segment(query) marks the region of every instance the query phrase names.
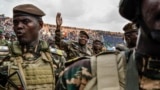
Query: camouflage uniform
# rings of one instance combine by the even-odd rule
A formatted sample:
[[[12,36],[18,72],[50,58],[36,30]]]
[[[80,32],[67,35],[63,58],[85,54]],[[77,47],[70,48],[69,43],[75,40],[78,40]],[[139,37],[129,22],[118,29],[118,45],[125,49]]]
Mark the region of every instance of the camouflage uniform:
[[[66,48],[65,49],[65,50],[67,54],[67,60],[70,60],[77,57],[90,56],[92,55],[92,52],[91,47],[90,49],[87,45],[85,46],[80,46],[78,42],[74,42],[72,41],[70,42],[69,42]]]
[[[14,83],[19,87],[21,87],[21,85],[20,81],[24,81],[27,85],[27,90],[34,89],[40,90],[42,87],[39,85],[47,83],[48,83],[48,85],[46,84],[46,87],[43,86],[43,90],[44,89],[47,88],[52,90],[54,87],[54,70],[52,61],[50,51],[48,47],[46,42],[40,41],[38,46],[37,44],[37,49],[35,53],[35,51],[36,47],[27,47],[28,49],[27,51],[22,53],[20,46],[18,42],[13,42],[11,46],[10,54],[7,58],[7,61],[3,61],[3,67],[8,67],[8,70],[6,71],[1,71],[1,75],[4,75],[4,72],[6,72],[6,74],[10,75],[15,72],[17,71],[21,72],[18,74],[22,76],[22,78],[19,78],[15,75],[11,76],[10,80]],[[12,85],[9,85],[12,83],[9,83],[7,88],[11,89],[11,90],[13,89]],[[42,78],[45,77],[49,78],[47,80],[46,82],[45,79],[46,78]],[[36,76],[38,77],[37,78],[37,79],[32,77]],[[42,77],[39,76],[37,75],[41,75]],[[33,88],[32,85],[35,85]],[[44,74],[47,73],[48,75]],[[29,79],[33,78],[32,79],[32,80]],[[43,71],[44,73],[41,72]],[[5,70],[4,68],[3,70]],[[15,86],[14,88],[16,88]],[[10,72],[7,72],[8,71]]]
[[[60,30],[56,30],[56,35],[55,39],[56,41],[55,42],[59,49],[60,48],[62,50],[64,50],[67,55],[66,59],[67,61],[70,60],[74,59],[74,58],[86,56],[91,56],[93,53],[92,49],[86,44],[87,45],[82,46],[78,43],[80,42],[77,42],[69,40],[64,40],[59,37],[61,37]],[[82,35],[83,34],[86,35],[89,40],[89,37],[87,33],[83,31]]]
[[[92,45],[93,55],[100,54],[98,53],[105,52],[107,49],[106,48],[100,40],[94,40]],[[100,47],[97,49],[95,48]]]
[[[50,47],[50,50],[52,54],[52,58],[54,65],[54,66],[56,69],[55,73],[56,81],[58,80],[60,72],[64,70],[65,66],[66,58],[65,60],[66,56],[66,53],[62,50]]]
[[[39,40],[38,35],[39,30],[43,24],[42,18],[41,17],[45,15],[44,12],[35,6],[31,4],[23,4],[17,6],[13,8],[13,21],[14,25],[13,27],[19,41],[15,41],[11,43],[8,56],[5,58],[1,64],[0,70],[0,76],[1,74],[0,80],[4,82],[0,82],[0,88],[1,90],[3,85],[3,89],[8,90],[55,90],[55,70],[53,62],[51,53],[50,52],[49,45],[44,41]],[[30,30],[34,32],[35,33],[30,34]],[[18,31],[20,31],[25,31],[22,33]],[[36,37],[32,37],[31,35],[35,36]],[[29,22],[26,21],[27,18]],[[22,35],[22,34],[26,36],[24,37]],[[26,38],[24,39],[22,41],[22,38]],[[21,28],[21,30],[18,29]],[[31,26],[29,25],[32,24]]]
[[[92,59],[88,58],[82,58],[76,62],[72,64],[68,67],[65,69],[66,70],[59,75],[61,75],[58,83],[56,86],[56,89],[59,90],[84,90],[86,85],[94,78],[98,76],[93,74],[93,72],[94,72],[92,68],[95,68],[93,67],[91,65]],[[125,78],[124,76],[125,70],[124,65],[125,67],[124,62],[126,61],[123,61],[122,55],[125,55],[123,54],[117,54],[121,56],[117,58],[118,60],[116,64],[118,67],[117,66],[118,71],[119,79],[117,82],[119,83],[122,88],[120,89],[115,89],[118,90],[123,90],[125,82],[124,83]],[[109,52],[104,52],[96,56],[92,56],[95,57],[104,56],[103,59],[105,58],[107,60],[108,55],[107,53]],[[109,81],[107,82],[111,82],[113,81]],[[97,73],[96,70],[95,73]],[[95,66],[96,69],[97,67]],[[105,77],[108,78],[110,77]],[[97,77],[96,80],[98,79]],[[116,67],[115,65],[114,67]],[[110,71],[109,73],[111,73]],[[111,84],[110,86],[112,86]],[[92,90],[91,88],[90,90]],[[95,90],[97,90],[96,88]],[[114,88],[113,90],[115,90]],[[111,70],[112,72],[112,69]],[[115,84],[115,81],[114,82]],[[96,84],[97,86],[97,83]]]
[[[56,89],[59,90],[83,90],[82,87],[83,89],[85,85],[86,85],[88,81],[92,79],[91,68],[90,64],[90,60],[88,59],[84,60],[82,60],[78,61],[65,69],[64,72],[61,72],[59,80],[57,86],[56,84]]]

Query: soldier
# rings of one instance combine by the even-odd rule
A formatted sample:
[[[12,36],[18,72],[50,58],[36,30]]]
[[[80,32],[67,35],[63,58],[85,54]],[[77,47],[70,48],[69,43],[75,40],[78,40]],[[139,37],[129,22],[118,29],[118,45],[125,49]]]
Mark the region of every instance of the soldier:
[[[58,13],[56,19],[57,26],[57,30],[55,32],[55,36],[56,34],[55,38],[55,42],[56,44],[60,49],[65,51],[67,55],[66,60],[69,61],[74,59],[78,57],[89,56],[91,56],[93,52],[91,49],[92,48],[89,48],[87,44],[89,37],[89,35],[84,31],[80,31],[79,35],[79,39],[78,42],[71,41],[67,41],[62,39],[61,28],[62,22],[62,18],[60,13]]]
[[[86,58],[82,57],[75,60],[77,61],[70,61],[70,60],[66,62],[66,66],[67,66],[63,72],[61,72],[59,80],[56,86],[56,90],[124,90],[125,82],[125,62],[122,56],[123,55],[119,53],[121,52],[115,51],[108,51],[101,53],[91,57],[92,58]],[[84,32],[80,32],[79,39],[85,39],[83,41],[79,40],[79,43],[75,44],[73,48],[71,47],[68,49],[73,52],[78,52],[74,55],[80,56],[81,54],[78,49],[79,48],[81,47],[81,44],[86,45],[87,39],[89,39],[88,35]],[[66,54],[70,54],[70,52],[65,51],[68,53]],[[73,49],[76,48],[77,46],[77,49]],[[71,56],[69,55],[68,55],[68,57]],[[71,54],[72,56],[72,53]]]
[[[8,44],[6,40],[4,38],[3,31],[0,31],[0,46],[7,46]]]
[[[15,34],[12,34],[11,37],[11,42],[18,40],[17,39]]]
[[[39,30],[42,28],[43,24],[42,16],[46,15],[45,14],[44,12],[37,7],[31,4],[23,4],[17,6],[13,8],[13,26],[14,32],[15,32],[18,39],[18,41],[13,42],[10,49],[10,53],[6,59],[4,59],[3,63],[1,63],[0,75],[3,76],[3,77],[0,77],[0,80],[4,81],[0,82],[1,86],[1,90],[3,89],[12,90],[55,90],[54,87],[55,87],[54,66],[52,60],[51,55],[48,44],[44,41],[39,40]],[[3,78],[4,77],[8,78],[7,79]]]
[[[136,24],[134,23],[130,23],[126,24],[123,28],[124,32],[124,39],[126,43],[126,46],[131,49],[132,47],[133,49],[136,45],[137,38],[138,34],[138,28]]]
[[[126,45],[128,49],[126,50],[125,51],[125,56],[127,63],[129,59],[131,54],[132,54],[134,49],[136,46],[137,39],[138,35],[138,26],[134,23],[130,23],[126,24],[123,28],[124,34],[124,39],[126,43]]]
[[[99,40],[94,40],[93,43],[92,47],[93,51],[93,54],[97,54],[104,51],[106,50],[102,49],[106,47],[103,47],[103,43]]]
[[[126,85],[126,90],[160,90],[160,52],[159,54],[160,46],[160,24],[159,20],[160,6],[160,0],[121,0],[120,7],[119,11],[120,11],[121,16],[131,21],[139,24],[140,26],[140,31],[138,40],[136,48],[130,59],[128,64],[127,71],[127,72],[131,71],[129,72],[131,73],[127,73],[126,80],[127,80]]]

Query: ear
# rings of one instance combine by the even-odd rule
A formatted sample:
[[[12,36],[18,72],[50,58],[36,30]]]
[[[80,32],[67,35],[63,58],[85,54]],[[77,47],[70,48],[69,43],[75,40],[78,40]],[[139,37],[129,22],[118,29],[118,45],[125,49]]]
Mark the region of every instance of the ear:
[[[39,30],[43,28],[43,21],[39,21],[40,29]]]

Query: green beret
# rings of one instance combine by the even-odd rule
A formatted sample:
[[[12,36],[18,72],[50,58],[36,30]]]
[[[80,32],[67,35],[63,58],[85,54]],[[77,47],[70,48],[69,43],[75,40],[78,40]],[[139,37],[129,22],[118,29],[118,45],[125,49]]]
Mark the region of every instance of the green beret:
[[[84,31],[80,31],[80,34],[86,35],[89,40],[89,35]]]
[[[135,31],[138,31],[138,28],[136,24],[134,23],[130,23],[126,24],[123,28],[123,30],[126,34],[127,33]]]
[[[21,4],[23,5],[19,5],[13,8],[13,16],[15,16],[21,14],[28,14],[41,17],[45,15],[45,13],[37,7],[31,4]]]

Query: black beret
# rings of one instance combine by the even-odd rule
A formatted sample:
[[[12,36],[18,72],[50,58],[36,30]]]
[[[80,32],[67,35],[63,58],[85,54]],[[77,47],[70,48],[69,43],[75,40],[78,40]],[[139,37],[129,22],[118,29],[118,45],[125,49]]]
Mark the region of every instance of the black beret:
[[[89,35],[84,31],[80,31],[80,34],[86,35],[89,40]]]
[[[135,31],[138,31],[138,28],[136,24],[134,23],[130,23],[126,24],[123,28],[123,30],[126,34],[127,33]]]
[[[36,16],[40,16],[41,17],[45,15],[45,13],[37,7],[31,4],[21,4],[23,5],[19,5],[13,8],[13,12],[14,16],[20,13],[28,14]]]

